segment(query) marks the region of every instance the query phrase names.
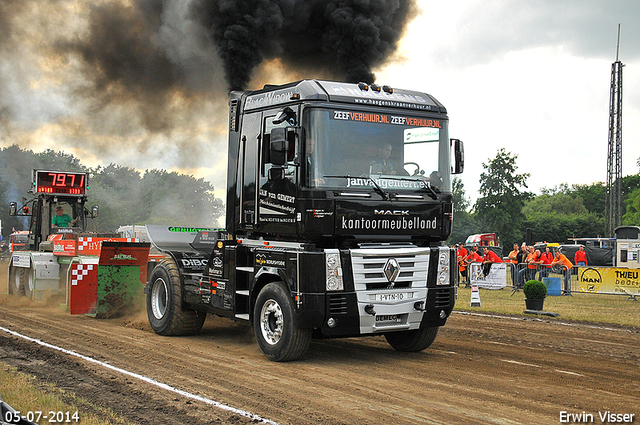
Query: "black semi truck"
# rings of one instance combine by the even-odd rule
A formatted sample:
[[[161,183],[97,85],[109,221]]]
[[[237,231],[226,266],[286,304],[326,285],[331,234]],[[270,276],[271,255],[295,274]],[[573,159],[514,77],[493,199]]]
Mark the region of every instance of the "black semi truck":
[[[454,308],[457,278],[454,251],[442,244],[452,231],[452,192],[451,175],[462,172],[464,158],[462,141],[449,139],[447,110],[429,94],[374,85],[305,80],[280,86],[268,86],[256,91],[235,91],[230,93],[226,216],[226,230],[200,230],[193,241],[181,244],[149,230],[152,241],[167,257],[155,266],[146,286],[148,318],[156,334],[179,335],[198,333],[207,313],[252,323],[260,349],[272,361],[295,360],[307,352],[311,339],[383,334],[391,346],[400,351],[421,351],[430,345]],[[183,233],[200,229],[166,228],[164,234]]]

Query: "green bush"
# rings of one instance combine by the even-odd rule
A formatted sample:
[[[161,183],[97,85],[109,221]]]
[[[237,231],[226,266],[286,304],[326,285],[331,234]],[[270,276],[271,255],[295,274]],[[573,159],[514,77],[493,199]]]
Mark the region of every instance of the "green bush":
[[[529,299],[544,299],[547,293],[547,289],[546,285],[542,282],[537,280],[530,280],[525,283],[523,290],[526,298]]]

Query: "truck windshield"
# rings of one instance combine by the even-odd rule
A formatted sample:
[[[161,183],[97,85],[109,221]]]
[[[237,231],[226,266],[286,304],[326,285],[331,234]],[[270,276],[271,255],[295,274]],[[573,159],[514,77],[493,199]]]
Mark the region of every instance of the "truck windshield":
[[[374,185],[372,178],[382,189],[413,191],[423,188],[427,182],[437,192],[451,192],[451,178],[450,145],[446,120],[403,114],[392,114],[332,109],[306,108],[303,118],[306,138],[304,169],[307,185],[311,187],[370,187]]]

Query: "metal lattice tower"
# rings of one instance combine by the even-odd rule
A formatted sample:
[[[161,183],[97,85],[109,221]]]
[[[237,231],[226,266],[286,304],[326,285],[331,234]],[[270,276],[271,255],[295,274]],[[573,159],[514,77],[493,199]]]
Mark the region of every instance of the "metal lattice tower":
[[[621,195],[622,173],[621,164],[622,154],[622,71],[624,66],[618,58],[619,53],[620,25],[618,27],[618,39],[616,56],[616,60],[612,65],[610,96],[608,151],[606,201],[606,232],[609,237],[613,237],[615,228],[619,226],[621,221]]]

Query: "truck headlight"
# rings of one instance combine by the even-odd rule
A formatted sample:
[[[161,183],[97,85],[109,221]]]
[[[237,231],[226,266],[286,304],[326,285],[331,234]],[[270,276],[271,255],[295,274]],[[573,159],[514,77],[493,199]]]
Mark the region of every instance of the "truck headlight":
[[[450,261],[450,255],[448,251],[449,250],[440,250],[439,257],[439,265],[442,267],[446,266],[448,268]]]
[[[450,284],[450,252],[448,248],[440,248],[438,266],[438,271],[436,279],[436,284],[444,286]]]
[[[339,249],[326,249],[325,252],[326,285],[326,291],[338,291],[344,289],[343,280],[343,274],[341,264]]]
[[[437,285],[448,285],[450,280],[449,279],[449,275],[448,270],[442,270],[444,271],[440,271],[437,277]]]

